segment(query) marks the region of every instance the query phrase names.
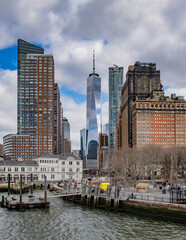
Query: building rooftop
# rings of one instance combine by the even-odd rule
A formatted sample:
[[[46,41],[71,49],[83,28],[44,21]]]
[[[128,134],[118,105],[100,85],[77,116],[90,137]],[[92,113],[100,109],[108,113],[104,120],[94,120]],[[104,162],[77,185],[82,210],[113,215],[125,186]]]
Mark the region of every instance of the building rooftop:
[[[58,158],[58,155],[46,153],[44,153],[40,154],[40,155],[33,158],[34,161],[34,159],[43,158]]]
[[[22,161],[8,160],[3,160],[5,161],[0,161],[0,166],[38,166],[37,162],[35,161]]]
[[[80,158],[73,154],[69,153],[61,153],[60,155],[56,155],[47,153],[44,153],[38,156],[33,158],[33,161],[39,158],[57,158],[65,160],[66,159],[69,157],[72,157],[76,160],[81,160]]]
[[[69,153],[63,153],[59,155],[59,159],[63,159],[64,160],[68,158],[68,157],[72,157],[76,160],[82,160],[80,158],[73,154]]]

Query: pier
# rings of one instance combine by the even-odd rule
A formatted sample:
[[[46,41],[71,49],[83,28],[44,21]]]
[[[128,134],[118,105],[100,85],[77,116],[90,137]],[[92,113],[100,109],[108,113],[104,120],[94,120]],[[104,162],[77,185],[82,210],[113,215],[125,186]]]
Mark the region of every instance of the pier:
[[[62,197],[66,201],[88,206],[93,208],[97,208],[104,209],[110,211],[123,212],[134,213],[132,214],[142,215],[159,219],[177,221],[177,222],[186,223],[186,196],[177,191],[171,192],[169,195],[148,193],[144,194],[134,192],[130,192],[120,186],[114,186],[108,185],[106,191],[101,190],[99,184],[92,185],[83,183],[79,189],[77,186],[69,185],[66,182],[66,185],[60,188],[59,186],[55,185],[53,186],[56,191],[55,193],[48,196],[50,198],[58,197]],[[179,196],[176,199],[175,196]]]
[[[30,193],[26,199],[25,197],[23,201],[22,190],[22,175],[20,175],[20,189],[19,200],[16,198],[11,196],[10,185],[10,173],[8,176],[8,196],[6,197],[2,196],[1,207],[4,207],[8,209],[22,210],[23,209],[42,208],[48,208],[51,202],[47,201],[47,183],[46,176],[44,176],[44,188],[45,186],[44,194],[44,198],[36,198],[33,193],[33,177],[31,173],[31,178]]]

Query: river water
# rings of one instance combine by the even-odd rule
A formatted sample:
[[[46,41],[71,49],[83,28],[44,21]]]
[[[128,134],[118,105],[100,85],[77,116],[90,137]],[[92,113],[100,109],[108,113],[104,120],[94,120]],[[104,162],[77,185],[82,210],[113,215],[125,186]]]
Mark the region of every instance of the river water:
[[[160,221],[128,215],[123,213],[118,213],[110,212],[98,209],[94,209],[79,205],[65,202],[60,198],[52,198],[49,209],[36,209],[21,211],[10,211],[0,207],[0,239],[17,240],[33,239],[36,240],[50,239],[55,240],[61,239],[66,240],[110,240],[141,239],[148,240],[152,239],[157,240],[159,239],[164,240],[178,239],[179,240],[186,239],[186,226],[181,224],[175,224],[171,222]],[[36,194],[44,194],[39,192]],[[0,193],[0,201],[2,195]]]

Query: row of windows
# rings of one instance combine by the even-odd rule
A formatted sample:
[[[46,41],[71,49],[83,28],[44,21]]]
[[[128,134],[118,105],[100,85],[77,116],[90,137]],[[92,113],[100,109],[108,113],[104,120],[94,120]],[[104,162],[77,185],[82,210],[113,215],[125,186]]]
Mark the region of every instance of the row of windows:
[[[158,108],[158,107],[161,108],[168,108],[166,107],[171,108],[175,108],[173,107],[181,108],[179,107],[183,108],[186,107],[186,105],[182,104],[176,104],[178,105],[170,104],[150,104],[146,103],[148,104],[138,104],[137,106],[140,108],[146,108],[144,107],[150,108],[148,107],[155,108],[153,107]]]

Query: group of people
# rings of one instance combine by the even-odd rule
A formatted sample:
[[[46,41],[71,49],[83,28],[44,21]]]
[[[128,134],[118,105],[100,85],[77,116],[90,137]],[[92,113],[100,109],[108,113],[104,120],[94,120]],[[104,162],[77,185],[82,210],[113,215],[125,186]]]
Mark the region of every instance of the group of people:
[[[158,182],[158,185],[160,189],[161,189],[165,188],[163,189],[167,188],[167,190],[174,190],[172,189],[177,190],[181,190],[181,187],[178,185],[172,184],[168,182],[168,180],[160,182]]]

